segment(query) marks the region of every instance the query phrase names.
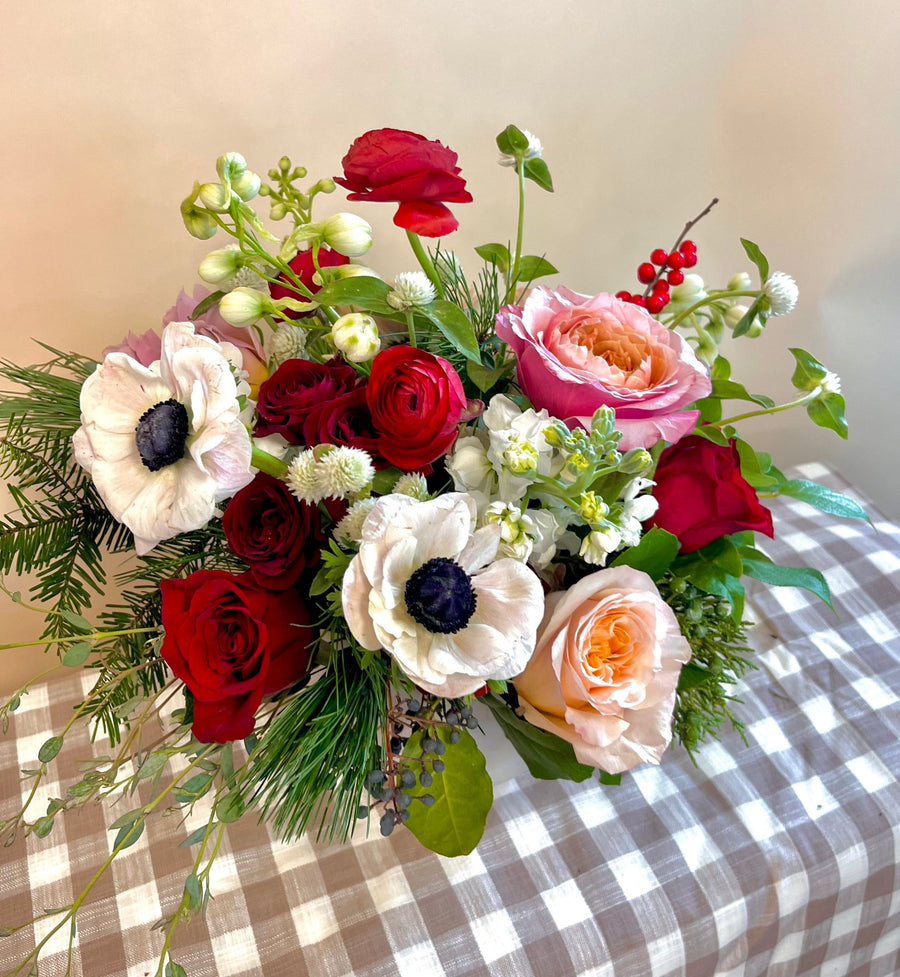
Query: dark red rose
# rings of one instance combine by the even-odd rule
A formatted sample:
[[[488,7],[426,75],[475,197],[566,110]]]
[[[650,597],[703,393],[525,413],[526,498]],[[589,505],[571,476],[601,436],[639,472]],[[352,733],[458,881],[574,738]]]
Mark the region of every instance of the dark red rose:
[[[184,579],[165,580],[161,583],[162,615],[165,636],[160,655],[194,695],[193,735],[202,742],[227,742],[248,736],[254,728],[254,716],[264,696],[283,690],[307,675],[313,634],[308,610],[299,591],[270,592],[257,587],[248,573],[237,577],[221,570],[200,570]]]
[[[289,264],[293,272],[307,288],[314,293],[320,290],[320,286],[312,281],[316,270],[313,260],[312,248],[299,252]],[[269,288],[271,296],[274,300],[287,298],[304,302],[308,297],[296,290],[286,275],[282,274],[278,279],[285,284],[272,283]],[[339,266],[349,263],[349,258],[327,247],[321,247],[318,252],[319,267]],[[302,318],[309,314],[285,310],[284,314],[293,319]]]
[[[374,426],[368,406],[365,387],[361,386],[316,408],[308,414],[303,429],[304,439],[307,445],[326,444],[354,447],[367,451],[372,457],[376,467],[385,467],[387,463],[378,450],[379,433]]]
[[[652,494],[660,502],[653,523],[680,538],[682,553],[692,552],[723,536],[746,530],[757,531],[772,537],[774,533],[771,513],[759,501],[755,491],[741,475],[738,451],[733,440],[728,446],[717,445],[699,435],[683,438],[662,453],[654,477],[657,483]]]
[[[382,351],[375,357],[366,390],[367,401],[374,425],[379,432],[378,451],[393,465],[407,471],[422,469],[447,452],[455,440],[461,415],[466,406],[466,398],[460,378],[449,362],[426,351],[407,345],[397,345]]]
[[[270,589],[283,589],[293,586],[304,571],[319,561],[324,540],[317,508],[295,498],[282,481],[260,471],[251,483],[237,493],[228,504],[223,517],[223,528],[231,550],[250,565],[250,571],[259,586]]]
[[[457,154],[440,143],[410,131],[385,128],[369,131],[354,141],[342,162],[344,177],[335,177],[335,182],[351,191],[347,199],[392,202],[401,204],[393,219],[396,225],[424,236],[437,237],[454,231],[459,223],[444,202],[472,202],[472,196],[465,188],[465,181],[458,175]]]
[[[261,384],[257,404],[258,419],[254,431],[255,436],[260,437],[275,433],[280,434],[291,444],[304,444],[303,426],[307,416],[313,409],[353,389],[356,383],[356,373],[353,368],[338,360],[322,363],[299,359],[291,359],[284,362],[267,381]]]

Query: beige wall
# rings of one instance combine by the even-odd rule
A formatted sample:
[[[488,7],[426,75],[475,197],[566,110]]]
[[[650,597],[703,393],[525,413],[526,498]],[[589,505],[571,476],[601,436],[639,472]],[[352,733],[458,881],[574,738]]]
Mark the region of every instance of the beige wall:
[[[849,446],[789,413],[746,433],[786,465],[815,457],[829,460],[899,517],[896,413],[899,354],[895,320],[898,229],[898,6],[889,0],[703,0],[681,3],[596,0],[411,2],[320,4],[291,0],[198,3],[178,0],[46,0],[1,5],[0,116],[4,233],[0,242],[1,355],[22,361],[38,357],[29,335],[94,354],[129,331],[156,326],[182,285],[191,286],[204,246],[185,235],[177,206],[195,178],[213,179],[215,155],[234,148],[263,171],[286,152],[316,175],[333,175],[349,142],[366,129],[386,125],[418,130],[455,148],[477,203],[456,208],[464,228],[448,242],[466,259],[474,245],[512,236],[514,190],[508,172],[495,165],[494,135],[510,120],[541,135],[558,192],[531,196],[527,245],[558,265],[561,282],[587,292],[633,286],[633,270],[653,247],[668,244],[683,223],[716,194],[722,203],[696,232],[703,274],[716,281],[745,266],[737,236],[754,238],[801,285],[801,305],[790,318],[773,320],[765,337],[735,350],[744,381],[777,397],[790,392],[788,344],[806,347],[843,376],[853,436]],[[386,274],[414,267],[390,221],[392,207],[359,206],[377,230],[372,260]],[[4,653],[0,687],[12,684],[11,654]],[[5,632],[19,626],[9,608],[0,607]],[[342,210],[342,194],[326,203]]]

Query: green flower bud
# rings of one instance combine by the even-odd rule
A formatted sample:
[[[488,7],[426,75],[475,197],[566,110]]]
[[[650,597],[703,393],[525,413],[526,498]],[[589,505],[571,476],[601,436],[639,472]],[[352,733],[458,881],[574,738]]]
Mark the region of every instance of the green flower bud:
[[[259,193],[261,186],[261,178],[255,173],[249,170],[245,170],[240,176],[231,181],[232,190],[245,202],[251,200]]]
[[[592,417],[591,427],[592,433],[596,434],[603,439],[609,438],[615,429],[615,413],[614,409],[606,405],[599,407]]]
[[[287,156],[282,156],[279,161],[278,166],[282,173],[286,173],[290,171],[291,167],[291,159]]]
[[[209,239],[216,233],[217,225],[212,217],[205,212],[193,206],[186,207],[182,205],[181,210],[183,221],[189,234],[198,239],[203,240]]]
[[[617,470],[625,474],[639,474],[649,468],[652,463],[652,457],[646,449],[640,448],[636,448],[627,452],[622,458]]]
[[[725,323],[729,329],[734,330],[744,316],[749,310],[748,306],[740,304],[733,304],[725,311],[724,318]]]
[[[270,214],[271,219],[276,220],[282,220],[287,214],[287,208],[282,202],[274,202],[271,207]]]
[[[367,266],[352,263],[338,266],[325,266],[313,274],[313,282],[319,286],[352,277],[369,277],[382,278],[375,270]]]
[[[329,178],[323,178],[316,183],[312,189],[313,192],[330,194],[336,190],[336,185],[333,179]]]
[[[245,287],[239,287],[224,295],[219,302],[219,311],[225,321],[232,325],[239,326],[248,326],[253,324],[264,314],[276,311],[276,307],[269,296],[256,290]]]
[[[355,215],[347,213],[339,213],[327,219],[322,226],[322,233],[326,244],[334,250],[348,257],[358,257],[368,251],[372,244],[372,230],[370,225],[363,219]]]
[[[204,258],[198,269],[199,277],[210,284],[218,284],[232,278],[237,272],[242,264],[240,251],[232,247],[213,251]]]
[[[752,289],[752,283],[750,275],[746,272],[740,272],[731,277],[727,285],[727,290],[732,291],[746,291]]]

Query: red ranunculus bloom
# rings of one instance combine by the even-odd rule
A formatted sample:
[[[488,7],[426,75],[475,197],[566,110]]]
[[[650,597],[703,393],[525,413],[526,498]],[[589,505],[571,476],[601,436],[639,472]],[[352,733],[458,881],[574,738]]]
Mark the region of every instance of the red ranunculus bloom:
[[[304,571],[319,561],[324,538],[316,508],[295,498],[282,481],[260,471],[251,483],[237,493],[228,504],[223,517],[223,528],[231,550],[250,565],[250,571],[259,586],[269,589],[283,589],[293,586]]]
[[[393,221],[396,225],[424,236],[438,237],[456,230],[458,221],[446,206],[446,202],[472,202],[472,196],[465,188],[465,181],[458,175],[457,154],[439,142],[410,131],[386,128],[369,131],[354,141],[342,162],[344,177],[334,177],[337,183],[351,191],[348,199],[393,202],[400,204]]]
[[[376,467],[385,467],[388,463],[381,455],[378,448],[379,433],[374,426],[368,406],[365,386],[360,386],[316,408],[308,414],[303,429],[304,439],[307,445],[328,444],[358,448],[369,452]]]
[[[289,264],[293,272],[307,288],[314,293],[320,290],[320,286],[312,281],[316,270],[313,260],[312,248],[299,252]],[[283,273],[278,279],[285,284],[270,284],[269,290],[272,298],[276,300],[287,298],[305,302],[307,296],[297,291],[287,277]],[[339,266],[349,263],[349,258],[327,247],[321,247],[318,252],[319,267]],[[285,315],[293,319],[298,319],[310,314],[285,310]]]
[[[652,494],[660,502],[653,523],[680,538],[682,553],[692,552],[725,535],[746,530],[757,531],[772,537],[774,533],[771,512],[760,503],[754,490],[741,475],[739,457],[734,440],[727,446],[717,445],[700,436],[688,436],[664,451],[661,456],[654,477],[657,483]]]
[[[375,428],[379,431],[378,450],[393,465],[408,472],[421,469],[448,452],[457,435],[457,426],[466,404],[466,398],[460,378],[449,362],[426,351],[407,345],[397,345],[382,351],[375,357],[366,391],[367,400]]]
[[[238,577],[221,570],[200,570],[184,579],[165,580],[161,583],[162,615],[165,637],[160,654],[194,695],[193,733],[200,742],[227,742],[248,736],[254,727],[254,716],[264,696],[283,690],[303,678],[308,672],[313,631],[303,598],[298,591],[269,592],[256,586],[248,573]]]
[[[255,436],[260,437],[275,433],[280,434],[291,444],[304,444],[303,427],[308,414],[319,405],[330,402],[356,386],[356,374],[353,368],[338,360],[321,363],[299,359],[291,359],[284,362],[268,380],[261,384],[257,404],[258,419],[254,431]]]

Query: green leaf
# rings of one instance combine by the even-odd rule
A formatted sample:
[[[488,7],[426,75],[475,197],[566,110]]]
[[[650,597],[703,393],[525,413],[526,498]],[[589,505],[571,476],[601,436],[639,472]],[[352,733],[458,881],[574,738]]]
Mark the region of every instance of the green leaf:
[[[693,662],[689,662],[683,666],[681,670],[677,687],[678,691],[681,692],[689,690],[705,683],[718,681],[718,677],[706,667],[697,664]]]
[[[233,792],[227,794],[224,798],[220,799],[216,806],[216,815],[221,822],[230,823],[237,821],[243,816],[245,808],[242,800],[239,794]]]
[[[409,809],[410,817],[407,826],[424,847],[439,854],[450,857],[468,854],[476,847],[483,834],[487,816],[493,802],[493,786],[485,766],[485,761],[472,736],[465,730],[459,730],[461,740],[454,744],[450,742],[451,729],[441,726],[430,732],[431,737],[437,736],[446,746],[446,753],[441,757],[445,765],[442,773],[434,773],[432,786],[425,788],[418,784],[409,792],[415,797],[430,793],[436,800],[430,808],[414,799]],[[416,758],[423,755],[424,730],[418,730],[409,739],[404,750],[404,757]],[[419,763],[412,763],[408,766],[416,772],[419,768]]]
[[[713,379],[711,396],[718,399],[741,400],[753,402],[767,408],[774,406],[774,401],[769,397],[759,394],[750,394],[743,385],[729,379]]]
[[[740,461],[742,477],[755,489],[770,489],[778,485],[778,479],[774,476],[766,473],[771,463],[771,457],[766,455],[762,458],[768,462],[764,471],[760,457],[750,444],[740,439],[735,439]]]
[[[189,317],[192,322],[199,318],[222,298],[225,292],[218,290],[208,295],[199,303],[195,306]]]
[[[762,304],[762,297],[757,297],[749,307],[747,311],[737,324],[734,329],[732,334],[734,338],[738,338],[748,332],[755,319],[759,317],[761,323],[764,324],[765,320],[760,311]]]
[[[93,647],[89,642],[79,642],[70,646],[67,650],[62,660],[63,665],[69,667],[76,667],[81,665],[89,656]]]
[[[91,633],[94,629],[92,625],[81,615],[69,610],[62,610],[59,615],[75,629],[83,633]]]
[[[113,846],[114,849],[124,850],[137,842],[143,833],[146,822],[142,819],[133,824],[124,826],[120,829],[114,841]]]
[[[187,977],[185,969],[180,965],[174,962],[170,961],[166,964],[165,977]]]
[[[845,402],[842,395],[833,392],[824,394],[807,404],[807,412],[811,420],[818,426],[835,431],[842,439],[847,439],[849,431],[847,422],[845,418]]]
[[[531,180],[537,184],[543,189],[549,192],[553,192],[553,188],[552,179],[546,162],[540,156],[535,158],[527,159],[524,164],[524,174],[526,178]]]
[[[778,486],[778,493],[804,502],[828,514],[846,518],[854,518],[863,519],[871,523],[868,515],[860,504],[850,497],[811,481],[810,480],[785,480]]]
[[[481,700],[493,713],[504,734],[525,762],[532,776],[538,779],[564,779],[581,782],[589,778],[594,772],[594,768],[580,763],[576,758],[571,743],[545,730],[539,728],[516,716],[504,701],[492,695],[486,695]]]
[[[631,548],[618,555],[610,566],[628,566],[646,573],[655,581],[660,580],[678,554],[679,542],[676,536],[658,527],[653,527],[644,534],[637,546]]]
[[[199,827],[189,834],[179,845],[179,847],[184,848],[190,847],[203,841],[203,840],[207,835],[208,826],[205,824]]]
[[[417,310],[437,326],[446,339],[469,360],[481,364],[481,354],[472,324],[463,311],[456,305],[446,300],[438,299],[427,306]]]
[[[496,265],[499,271],[505,274],[509,270],[511,263],[511,258],[509,248],[499,243],[488,243],[475,248],[476,253],[484,260],[489,263]]]
[[[833,610],[829,587],[822,573],[816,569],[803,567],[788,567],[777,565],[764,554],[753,547],[742,547],[740,551],[743,561],[745,574],[773,586],[788,586],[806,589],[820,598]]]
[[[543,257],[532,255],[525,255],[520,258],[519,267],[516,280],[520,282],[530,282],[540,277],[557,273],[558,269]]]
[[[326,285],[315,294],[315,301],[322,305],[333,306],[352,305],[380,315],[396,317],[397,311],[385,301],[392,287],[379,278],[366,275],[337,280]]]
[[[712,424],[716,423],[722,419],[723,411],[722,401],[713,397],[706,397],[695,402],[694,406],[700,410],[700,426]]]
[[[188,908],[192,910],[199,908],[202,898],[199,879],[196,874],[192,873],[185,879],[184,891],[188,898]]]
[[[491,389],[507,372],[507,368],[503,365],[494,368],[490,368],[479,363],[468,360],[466,364],[466,371],[469,378],[478,388],[481,392],[485,392]]]
[[[601,770],[599,772],[599,780],[601,784],[608,786],[617,786],[621,784],[622,774],[611,774],[605,771]]]
[[[212,775],[208,774],[197,774],[184,783],[173,789],[173,794],[175,798],[179,803],[186,804],[192,803],[208,791],[212,782]]]
[[[109,825],[107,830],[118,830],[124,827],[129,827],[133,824],[140,818],[144,816],[144,811],[142,807],[128,812],[122,815]]]
[[[15,712],[19,707],[21,703],[21,699],[19,694],[17,694],[8,702],[7,709],[11,712]]]
[[[741,238],[740,240],[745,252],[750,260],[758,269],[760,276],[761,284],[764,284],[769,275],[769,264],[767,259],[757,245],[747,239]]]
[[[691,434],[700,436],[716,444],[727,447],[729,444],[729,438],[718,428],[711,425],[704,425],[700,424]]]
[[[827,368],[814,358],[811,354],[800,348],[790,348],[791,354],[795,357],[796,365],[791,381],[795,388],[804,392],[810,391],[817,387],[828,373]]]
[[[528,148],[528,139],[524,134],[517,126],[510,124],[496,137],[496,142],[498,147],[502,153],[513,155],[517,153],[524,153]]]
[[[711,369],[711,378],[713,381],[720,380],[728,380],[731,375],[731,366],[729,361],[721,355],[717,355]]]
[[[165,753],[157,752],[149,755],[141,765],[136,776],[138,781],[155,777],[161,773],[167,763],[168,757]]]
[[[38,755],[39,760],[43,763],[47,763],[53,760],[59,753],[63,744],[63,739],[59,736],[54,736],[44,742],[39,750]]]
[[[235,777],[233,747],[231,741],[222,746],[219,758],[221,775],[227,786],[230,788],[234,786],[234,775]]]
[[[41,838],[46,837],[52,830],[54,826],[54,815],[47,815],[37,820],[32,829],[34,834]]]

